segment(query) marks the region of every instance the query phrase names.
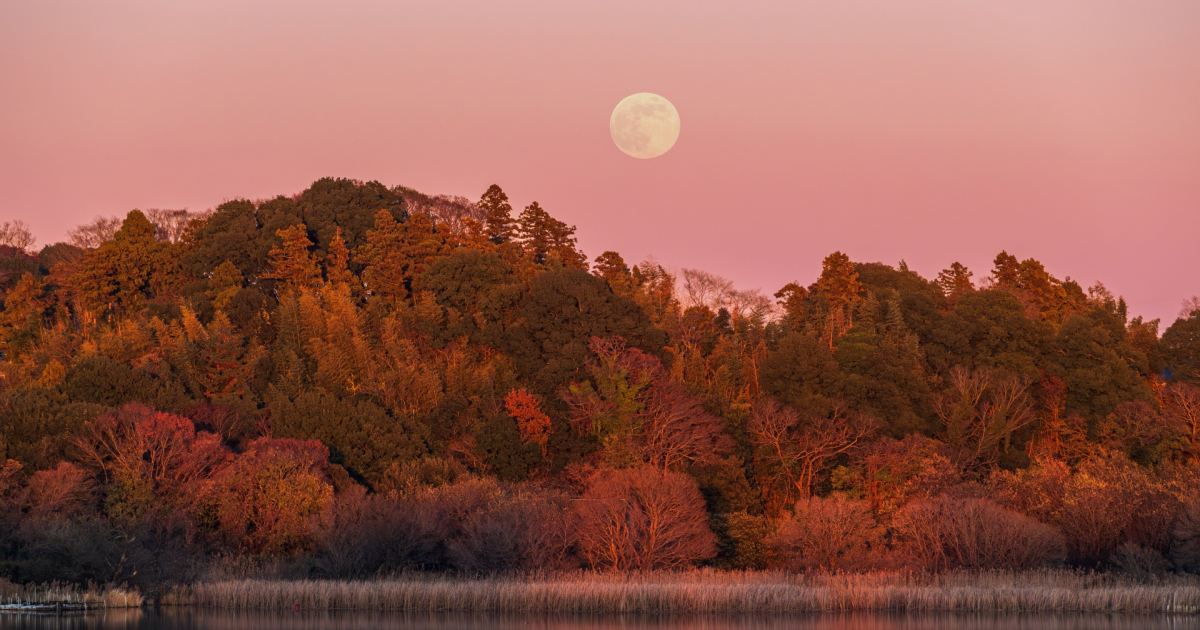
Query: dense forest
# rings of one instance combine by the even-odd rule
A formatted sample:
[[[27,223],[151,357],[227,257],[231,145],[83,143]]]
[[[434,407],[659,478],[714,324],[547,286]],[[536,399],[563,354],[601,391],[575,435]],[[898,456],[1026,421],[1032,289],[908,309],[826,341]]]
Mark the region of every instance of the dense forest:
[[[1200,303],[1193,300],[1169,327],[1134,316],[1103,286],[1056,278],[1037,261],[1000,252],[992,269],[974,273],[956,262],[930,280],[900,265],[855,262],[839,251],[825,256],[820,277],[788,284],[772,295],[740,290],[712,273],[627,261],[611,250],[591,259],[577,248],[574,230],[535,203],[517,212],[497,185],[476,202],[344,179],[322,179],[297,195],[227,202],[208,213],[132,210],[124,219],[98,219],[39,251],[18,222],[0,234],[0,576],[19,581],[186,582],[221,572],[316,576],[361,576],[409,570],[485,573],[505,570],[717,568],[822,570],[1026,568],[1050,563],[1151,573],[1200,570]]]

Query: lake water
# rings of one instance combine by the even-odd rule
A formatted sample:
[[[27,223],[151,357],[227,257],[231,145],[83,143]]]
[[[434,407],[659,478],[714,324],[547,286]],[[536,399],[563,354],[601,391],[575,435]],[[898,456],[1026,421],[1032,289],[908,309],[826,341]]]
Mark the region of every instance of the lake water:
[[[0,613],[0,630],[381,630],[1200,630],[1200,616],[1076,615],[1041,615],[939,614],[922,615],[870,614],[866,613],[777,616],[734,615],[728,616],[663,615],[591,616],[458,614],[430,615],[354,612],[326,613],[260,613],[168,608],[57,616]]]

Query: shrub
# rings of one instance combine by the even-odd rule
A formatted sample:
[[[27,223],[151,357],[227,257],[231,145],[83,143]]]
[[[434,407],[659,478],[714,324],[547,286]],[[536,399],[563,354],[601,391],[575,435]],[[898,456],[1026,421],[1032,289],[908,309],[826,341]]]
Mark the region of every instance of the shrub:
[[[1045,459],[1029,470],[1017,474],[1003,473],[993,480],[996,493],[1001,503],[1060,529],[1071,555],[1076,561],[1094,563],[1104,562],[1113,550],[1127,542],[1164,552],[1170,548],[1171,526],[1181,502],[1147,471],[1119,453],[1106,453],[1084,460],[1073,473],[1063,462]]]
[[[272,439],[261,438],[248,443],[247,450],[216,478],[210,506],[218,528],[230,542],[256,553],[284,553],[308,547],[312,540],[307,518],[319,513],[332,500],[333,490],[325,473],[328,463],[328,449],[314,440]]]
[[[47,518],[26,522],[15,532],[13,553],[4,563],[3,571],[19,582],[38,582],[63,581],[72,583],[130,581],[152,563],[138,540],[115,531],[104,522],[96,520],[72,520],[61,518]]]
[[[815,497],[799,500],[791,514],[781,520],[777,532],[769,540],[778,564],[793,570],[806,570],[819,569],[828,571],[861,569],[869,565],[879,540],[878,527],[867,501],[850,500],[840,496],[826,498]]]
[[[1132,543],[1125,543],[1116,549],[1110,558],[1112,566],[1129,576],[1140,581],[1146,581],[1154,577],[1168,573],[1172,570],[1172,565],[1159,551]]]
[[[58,516],[70,517],[81,513],[95,497],[95,483],[82,468],[67,462],[60,462],[55,469],[37,472],[30,478],[24,501],[30,517],[39,518]]]
[[[710,514],[709,523],[717,539],[718,553],[712,564],[719,568],[741,570],[759,570],[767,567],[770,549],[767,542],[774,528],[767,518],[742,512]]]
[[[585,560],[593,567],[620,570],[646,570],[679,568],[713,557],[716,552],[716,540],[706,521],[703,500],[695,481],[683,474],[643,466],[635,469],[611,471],[598,477],[576,503],[578,544]]]
[[[319,568],[327,573],[338,577],[356,577],[380,570],[450,569],[477,574],[514,570],[525,571],[562,569],[568,559],[566,501],[558,494],[527,485],[517,485],[465,475],[453,483],[412,493],[398,499],[393,495],[366,495],[364,488],[355,485],[338,494],[313,522]]]
[[[454,535],[446,542],[450,564],[456,569],[472,573],[493,573],[507,570],[524,571],[562,568],[567,558],[567,523],[565,517],[565,500],[557,494],[539,490],[534,487],[506,484],[488,480],[475,480],[468,483],[448,487],[444,495],[464,490],[464,486],[475,485],[469,492],[477,493],[473,499],[478,505],[475,509],[463,510],[464,504],[460,503],[455,519]]]
[[[378,493],[395,500],[415,497],[428,490],[452,483],[460,477],[466,474],[464,467],[455,460],[426,456],[419,459],[403,462],[393,462],[384,473],[381,479],[374,489]]]
[[[383,568],[387,561],[387,533],[390,525],[401,526],[401,516],[395,504],[377,495],[368,495],[364,486],[352,485],[336,495],[331,503],[312,522],[318,568],[329,577],[349,578],[360,577]]]
[[[943,496],[932,499],[913,501],[898,512],[893,524],[900,546],[917,565],[935,572],[955,568],[980,569],[1026,569],[1061,560],[1063,556],[1063,541],[1061,535],[1051,527],[984,499],[954,499]]]
[[[1172,558],[1177,568],[1183,571],[1194,573],[1200,573],[1200,499],[1194,499],[1188,503],[1181,512],[1173,530]]]

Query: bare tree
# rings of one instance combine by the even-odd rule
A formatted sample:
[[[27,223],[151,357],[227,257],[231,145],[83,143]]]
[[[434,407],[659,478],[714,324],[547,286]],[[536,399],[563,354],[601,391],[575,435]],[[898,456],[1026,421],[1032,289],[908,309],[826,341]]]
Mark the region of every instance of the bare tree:
[[[1015,377],[1001,376],[986,368],[971,369],[956,365],[949,375],[950,388],[934,399],[934,408],[946,427],[946,442],[961,451],[965,460],[978,464],[988,464],[1007,451],[1012,435],[1032,422],[1034,418],[1031,401],[1026,394],[1027,384]]]
[[[1166,410],[1169,421],[1188,438],[1188,449],[1194,455],[1200,455],[1200,388],[1182,383],[1173,383],[1167,389]]]
[[[698,306],[705,306],[715,311],[724,306],[728,300],[728,295],[734,291],[733,282],[705,271],[692,269],[683,269],[682,275],[685,303],[685,307]]]
[[[36,239],[29,228],[27,224],[20,220],[15,221],[0,223],[0,246],[7,246],[28,252],[36,243]]]
[[[1065,554],[1063,538],[1054,528],[984,499],[954,499],[943,496],[931,499],[915,501],[902,508],[894,520],[894,527],[901,546],[920,564],[933,571],[959,568],[1024,570],[1043,564],[1062,560]]]
[[[702,306],[715,311],[723,308],[736,320],[760,320],[773,316],[778,307],[774,300],[757,289],[743,290],[736,289],[731,281],[701,270],[684,269],[682,273],[685,307]]]
[[[644,409],[640,414],[641,424],[639,433],[642,441],[642,449],[647,462],[662,469],[681,469],[686,463],[714,463],[719,456],[732,450],[732,440],[724,433],[722,421],[706,411],[700,401],[690,396],[678,385],[669,381],[664,371],[654,383]]]
[[[58,463],[56,469],[38,471],[30,479],[24,501],[31,517],[38,518],[56,516],[70,517],[81,511],[94,499],[96,484],[85,470],[71,463],[63,461]]]
[[[193,221],[204,218],[211,214],[210,212],[191,212],[186,209],[171,210],[157,209],[148,209],[144,213],[148,220],[156,226],[156,240],[175,243],[182,239]]]
[[[481,223],[486,219],[487,212],[465,197],[455,196],[439,195],[425,200],[412,199],[405,202],[405,210],[410,213],[425,213],[436,223],[446,224],[453,232],[460,232],[463,228],[463,220],[469,218]]]
[[[752,442],[759,447],[763,457],[774,466],[773,482],[786,482],[801,498],[809,496],[817,476],[835,457],[852,451],[874,433],[877,427],[873,419],[863,414],[851,413],[838,404],[829,415],[815,415],[804,421],[795,410],[781,405],[773,399],[765,398],[757,404],[752,412],[747,428]]]
[[[659,470],[649,465],[638,468],[614,471],[599,477],[576,503],[578,517],[576,532],[581,553],[592,567],[625,571],[681,568],[716,554],[716,540],[707,523],[703,499],[695,481],[685,474]]]
[[[106,217],[96,216],[92,222],[71,228],[68,232],[68,241],[74,246],[86,249],[96,249],[103,243],[112,239],[116,232],[120,229],[122,221],[117,216]]]
[[[1200,295],[1196,295],[1184,300],[1181,305],[1181,309],[1179,313],[1179,318],[1189,318],[1193,313],[1200,312]]]
[[[793,511],[780,522],[778,529],[770,538],[767,544],[776,551],[776,556],[788,569],[805,570],[817,569],[827,571],[864,569],[869,567],[881,533],[868,501],[847,499],[838,495],[830,498],[811,497],[798,500]]]
[[[755,321],[762,321],[775,315],[779,307],[772,298],[764,294],[758,289],[738,290],[729,294],[726,306],[734,319],[739,319]]]
[[[1177,568],[1192,573],[1200,573],[1200,498],[1193,498],[1180,512],[1173,531],[1172,558]]]

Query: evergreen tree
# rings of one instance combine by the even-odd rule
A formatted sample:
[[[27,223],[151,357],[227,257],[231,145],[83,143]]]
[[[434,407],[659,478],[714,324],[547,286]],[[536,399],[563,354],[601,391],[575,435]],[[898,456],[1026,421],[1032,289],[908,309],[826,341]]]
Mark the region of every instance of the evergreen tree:
[[[808,291],[797,283],[793,282],[787,284],[774,294],[783,310],[783,323],[788,329],[798,331],[803,329],[804,324],[805,304],[809,296]]]
[[[1169,376],[1172,381],[1200,386],[1200,310],[1193,310],[1185,317],[1180,317],[1163,333],[1160,345]]]
[[[320,280],[320,273],[315,258],[310,250],[313,244],[309,239],[305,225],[301,224],[279,230],[277,234],[282,241],[280,245],[270,250],[269,257],[271,272],[267,277],[277,281],[279,296],[293,296],[303,290],[316,288]]]
[[[353,275],[349,269],[349,251],[341,234],[342,229],[338,228],[329,245],[325,260],[326,279],[333,286],[349,286],[353,280]]]
[[[511,215],[512,207],[507,196],[498,185],[493,184],[485,192],[477,205],[484,213],[484,226],[489,239],[493,244],[500,245],[512,241],[516,234],[516,223]]]
[[[179,264],[169,243],[159,243],[155,236],[156,228],[140,211],[134,210],[129,213],[114,237],[86,255],[81,271],[76,280],[83,302],[92,308],[113,313],[129,313],[139,310],[147,300],[162,295],[181,283]]]
[[[994,284],[1001,287],[1010,287],[1014,288],[1019,285],[1020,273],[1020,264],[1017,258],[1009,254],[1005,251],[1001,251],[994,259],[994,267],[991,278]]]
[[[562,265],[575,268],[587,269],[587,258],[576,249],[575,228],[555,219],[535,201],[523,210],[518,221],[518,229],[519,239],[527,255],[531,257],[535,264],[542,265],[552,258],[556,258]]]
[[[634,280],[630,270],[619,253],[612,251],[607,251],[596,258],[593,270],[594,275],[604,278],[616,294],[627,296],[632,296],[634,288]]]
[[[963,296],[975,290],[974,285],[971,280],[972,273],[959,262],[954,262],[951,267],[940,272],[937,278],[936,283],[951,304]]]
[[[237,267],[232,262],[226,261],[216,268],[208,282],[209,289],[206,293],[212,300],[214,309],[223,310],[227,308],[242,287],[244,279]]]

